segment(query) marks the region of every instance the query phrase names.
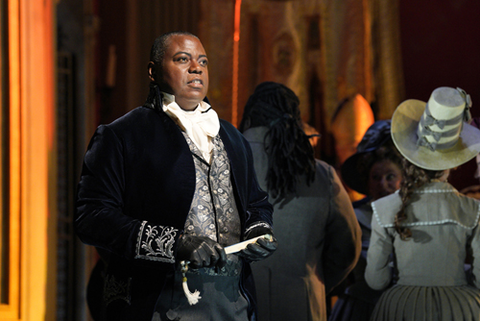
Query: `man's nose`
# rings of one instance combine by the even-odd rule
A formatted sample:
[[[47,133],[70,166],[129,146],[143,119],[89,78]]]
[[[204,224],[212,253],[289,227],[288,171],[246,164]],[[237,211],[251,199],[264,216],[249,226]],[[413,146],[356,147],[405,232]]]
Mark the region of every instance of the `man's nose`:
[[[190,73],[194,73],[201,74],[202,72],[201,67],[199,63],[195,61],[192,61],[191,65],[190,66],[189,71]]]

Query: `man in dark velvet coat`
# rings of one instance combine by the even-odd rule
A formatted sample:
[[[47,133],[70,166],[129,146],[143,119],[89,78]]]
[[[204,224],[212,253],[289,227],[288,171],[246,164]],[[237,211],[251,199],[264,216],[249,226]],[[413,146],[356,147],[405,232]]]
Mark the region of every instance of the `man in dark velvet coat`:
[[[77,197],[75,227],[77,234],[84,243],[95,246],[100,254],[98,275],[92,277],[89,289],[102,289],[102,295],[96,295],[98,301],[89,303],[96,320],[151,320],[156,302],[178,273],[180,260],[190,262],[191,269],[204,269],[214,274],[224,268],[229,261],[223,247],[264,234],[272,234],[272,207],[265,192],[258,185],[252,161],[251,149],[242,135],[229,123],[218,118],[206,99],[208,84],[207,56],[199,38],[183,31],[161,35],[154,43],[148,68],[151,83],[149,96],[144,106],[135,109],[110,124],[98,126],[86,152]],[[242,270],[235,288],[239,288],[245,309],[240,315],[251,320],[255,310],[255,300],[249,263],[267,257],[276,249],[276,239],[261,238],[236,255]],[[199,185],[200,166],[213,168],[215,160],[226,154],[224,165],[230,168],[221,172],[227,191]],[[199,203],[199,192],[209,191],[206,206],[213,204],[213,210],[205,215],[197,210],[205,208]],[[209,219],[212,223],[206,228],[199,226],[199,217]],[[209,303],[209,292],[202,294],[200,307]],[[182,120],[197,111],[199,122]],[[221,212],[221,205],[226,202],[232,206]],[[218,178],[211,178],[208,170],[207,176],[211,183]],[[220,199],[217,191],[229,196]]]

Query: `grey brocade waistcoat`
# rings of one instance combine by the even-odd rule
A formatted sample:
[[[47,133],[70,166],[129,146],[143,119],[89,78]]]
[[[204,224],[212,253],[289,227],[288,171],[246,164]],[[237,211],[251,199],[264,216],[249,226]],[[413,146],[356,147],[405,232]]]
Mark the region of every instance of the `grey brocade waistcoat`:
[[[196,178],[195,192],[185,224],[184,233],[199,236],[206,236],[216,241],[223,246],[227,246],[239,242],[241,237],[241,223],[235,200],[231,179],[230,163],[222,141],[218,135],[213,138],[212,163],[208,164],[205,160],[196,146],[187,134],[183,132],[193,156],[195,166]],[[152,321],[175,320],[221,320],[244,321],[248,319],[247,311],[248,303],[245,297],[241,294],[240,285],[242,262],[239,256],[232,254],[227,257],[226,265],[220,269],[214,268],[203,268],[197,269],[189,268],[186,274],[189,288],[200,291],[201,297],[199,303],[192,305],[187,304],[181,285],[183,278],[179,270],[175,272],[173,288],[165,288],[162,293],[168,300],[161,296],[158,300]]]
[[[185,225],[185,233],[200,236],[206,236],[216,241],[223,246],[227,246],[239,242],[241,235],[241,224],[237,208],[235,202],[231,180],[230,164],[223,143],[218,135],[213,138],[212,164],[210,165],[205,161],[197,147],[188,136],[184,133],[186,140],[193,155],[196,172],[196,190]]]

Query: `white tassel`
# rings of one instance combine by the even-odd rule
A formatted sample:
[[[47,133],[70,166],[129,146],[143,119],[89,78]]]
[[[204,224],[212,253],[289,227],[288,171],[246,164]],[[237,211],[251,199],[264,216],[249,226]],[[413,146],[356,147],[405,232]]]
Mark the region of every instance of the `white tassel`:
[[[182,261],[181,262],[181,266],[182,266],[181,270],[182,274],[182,287],[189,304],[192,305],[196,305],[201,298],[200,293],[197,289],[195,292],[191,293],[188,287],[186,273],[188,270],[188,262]]]

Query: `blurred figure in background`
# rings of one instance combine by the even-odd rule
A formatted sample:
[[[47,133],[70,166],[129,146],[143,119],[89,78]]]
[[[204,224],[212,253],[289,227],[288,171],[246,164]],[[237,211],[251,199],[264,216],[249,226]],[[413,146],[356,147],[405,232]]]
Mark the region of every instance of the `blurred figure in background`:
[[[336,158],[334,166],[338,171],[343,163],[352,155],[356,152],[357,145],[359,144],[367,130],[375,121],[373,112],[369,103],[362,95],[357,93],[346,98],[339,103],[333,116],[330,130],[334,138],[334,142]],[[351,201],[357,201],[365,196],[358,193],[347,185],[346,189]]]
[[[369,127],[357,148],[356,153],[348,158],[341,167],[342,178],[349,187],[361,194],[366,195],[363,199],[353,203],[356,216],[362,230],[362,251],[361,256],[355,268],[344,283],[347,287],[344,293],[340,294],[329,318],[330,321],[353,320],[368,320],[382,292],[371,289],[364,279],[367,251],[369,247],[371,232],[372,211],[371,202],[388,195],[399,189],[402,178],[401,165],[402,157],[394,145],[390,134],[391,124],[390,120],[379,120]]]
[[[254,159],[254,165],[260,186],[269,192],[269,200],[274,206],[275,237],[281,245],[273,256],[264,262],[258,262],[252,265],[257,293],[259,321],[276,320],[327,320],[326,294],[344,279],[356,264],[361,250],[360,229],[349,198],[334,168],[324,162],[315,159],[312,146],[303,129],[299,107],[299,99],[292,90],[282,84],[271,82],[265,82],[258,85],[246,104],[242,121],[239,128],[251,145]]]

